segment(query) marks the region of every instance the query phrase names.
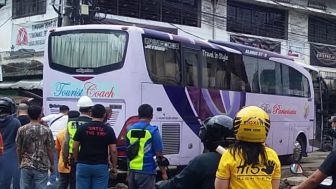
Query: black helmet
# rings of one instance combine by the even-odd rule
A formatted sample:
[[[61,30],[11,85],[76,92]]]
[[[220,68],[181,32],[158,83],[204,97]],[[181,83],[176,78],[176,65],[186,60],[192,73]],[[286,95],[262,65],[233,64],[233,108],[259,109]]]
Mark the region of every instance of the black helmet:
[[[234,137],[233,130],[233,119],[228,116],[224,115],[217,115],[210,118],[206,119],[201,127],[199,134],[199,136],[202,142],[205,143],[220,141],[225,139],[228,137]]]
[[[4,114],[2,113],[9,114],[14,114],[16,110],[16,106],[14,100],[8,97],[3,97],[1,98],[0,99],[0,114]]]

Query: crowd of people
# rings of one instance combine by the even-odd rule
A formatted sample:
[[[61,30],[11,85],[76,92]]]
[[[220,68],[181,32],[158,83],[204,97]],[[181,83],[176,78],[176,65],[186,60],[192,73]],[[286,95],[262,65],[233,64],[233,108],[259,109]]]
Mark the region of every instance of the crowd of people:
[[[43,116],[42,107],[34,103],[22,102],[16,107],[16,103],[10,98],[4,97],[0,99],[0,189],[44,189],[48,188],[67,189],[107,189],[109,178],[116,178],[118,173],[117,140],[114,130],[107,122],[112,113],[111,109],[100,104],[95,104],[88,96],[83,96],[77,102],[78,110],[71,110],[65,105],[59,106],[59,113]],[[168,179],[167,168],[169,161],[162,155],[163,147],[161,137],[157,126],[149,124],[153,117],[153,108],[147,104],[141,104],[138,109],[138,121],[127,128],[126,141],[127,145],[128,165],[127,185],[131,189],[191,189],[196,188],[203,189],[221,189],[260,188],[279,189],[281,173],[281,165],[276,152],[265,144],[266,139],[271,126],[270,117],[263,109],[255,106],[248,106],[241,109],[233,119],[225,115],[217,115],[204,121],[200,129],[199,137],[204,145],[204,153],[196,157],[178,174]],[[332,175],[334,171],[329,168],[336,164],[332,162],[336,153],[332,152],[318,170],[307,181],[294,188],[311,188],[328,175]],[[161,181],[157,183],[157,167],[159,167]],[[220,145],[226,149],[220,154],[217,150]]]

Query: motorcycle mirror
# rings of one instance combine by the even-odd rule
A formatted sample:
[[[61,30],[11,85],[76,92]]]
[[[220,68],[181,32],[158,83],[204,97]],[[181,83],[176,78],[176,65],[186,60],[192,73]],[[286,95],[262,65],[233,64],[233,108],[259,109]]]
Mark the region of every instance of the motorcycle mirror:
[[[303,174],[303,169],[301,165],[297,163],[292,163],[294,164],[291,164],[290,168],[290,172],[294,174]]]

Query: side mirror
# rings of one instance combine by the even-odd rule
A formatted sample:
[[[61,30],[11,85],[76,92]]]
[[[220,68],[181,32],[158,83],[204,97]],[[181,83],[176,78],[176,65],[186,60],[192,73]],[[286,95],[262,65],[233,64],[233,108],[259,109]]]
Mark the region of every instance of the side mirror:
[[[290,172],[294,174],[303,174],[303,169],[301,165],[296,163],[292,164],[291,164],[290,168]]]

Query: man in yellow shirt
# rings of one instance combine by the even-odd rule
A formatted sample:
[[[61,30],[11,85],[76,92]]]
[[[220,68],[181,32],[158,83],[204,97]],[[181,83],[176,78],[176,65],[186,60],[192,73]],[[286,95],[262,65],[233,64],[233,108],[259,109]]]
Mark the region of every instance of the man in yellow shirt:
[[[234,131],[237,142],[229,149],[224,152],[222,156],[217,170],[215,184],[215,189],[235,189],[252,188],[275,189],[279,188],[281,173],[281,167],[280,162],[276,153],[273,149],[266,147],[264,143],[270,128],[270,122],[269,115],[259,107],[253,106],[248,106],[238,112],[234,120]]]

